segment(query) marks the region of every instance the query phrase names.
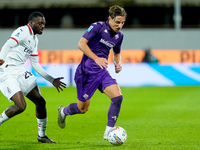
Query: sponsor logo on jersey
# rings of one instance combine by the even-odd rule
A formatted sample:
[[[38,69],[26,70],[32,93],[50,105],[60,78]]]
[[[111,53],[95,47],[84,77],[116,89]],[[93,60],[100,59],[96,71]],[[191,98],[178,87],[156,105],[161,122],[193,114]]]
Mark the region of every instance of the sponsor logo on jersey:
[[[93,26],[91,26],[86,30],[89,32],[92,30]]]
[[[26,56],[27,58],[31,55],[33,51],[27,48],[24,49],[25,54],[25,58]]]
[[[100,42],[112,48],[116,45],[112,42],[108,41],[107,41],[103,39],[101,39]]]

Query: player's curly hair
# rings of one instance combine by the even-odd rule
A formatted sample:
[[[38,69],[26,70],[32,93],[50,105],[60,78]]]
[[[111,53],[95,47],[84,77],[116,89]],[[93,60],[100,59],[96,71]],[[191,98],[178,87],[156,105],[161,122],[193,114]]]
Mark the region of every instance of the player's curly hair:
[[[124,8],[117,5],[112,6],[110,7],[108,13],[109,11],[109,15],[112,19],[116,17],[117,16],[122,16],[127,17],[127,14]]]
[[[28,18],[28,22],[31,21],[33,21],[35,18],[40,17],[44,17],[44,15],[40,12],[36,11],[32,13],[31,13]]]

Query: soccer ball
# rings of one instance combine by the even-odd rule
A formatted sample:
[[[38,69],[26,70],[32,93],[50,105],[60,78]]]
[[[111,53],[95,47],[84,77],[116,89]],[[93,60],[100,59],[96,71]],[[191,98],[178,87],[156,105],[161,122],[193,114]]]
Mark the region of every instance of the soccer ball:
[[[127,138],[127,134],[126,131],[121,127],[118,126],[114,127],[111,129],[110,130],[108,133],[108,140],[111,144],[116,145],[121,145],[125,142]]]

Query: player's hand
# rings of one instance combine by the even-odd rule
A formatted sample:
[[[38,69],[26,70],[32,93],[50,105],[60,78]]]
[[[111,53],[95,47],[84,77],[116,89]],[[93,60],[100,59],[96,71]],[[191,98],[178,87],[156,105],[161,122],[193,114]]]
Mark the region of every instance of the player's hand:
[[[121,64],[117,64],[116,66],[115,64],[115,72],[118,73],[122,70],[122,68]]]
[[[53,84],[57,89],[59,93],[61,89],[62,92],[64,87],[65,88],[66,88],[66,84],[63,82],[59,80],[64,79],[64,77],[60,77],[55,79],[54,78]],[[59,89],[60,89],[60,90],[59,91]]]
[[[101,69],[102,69],[106,68],[107,70],[108,65],[108,61],[104,58],[99,57],[94,60],[95,61],[97,65],[99,65]]]
[[[2,59],[0,59],[0,66],[4,64],[4,60]]]

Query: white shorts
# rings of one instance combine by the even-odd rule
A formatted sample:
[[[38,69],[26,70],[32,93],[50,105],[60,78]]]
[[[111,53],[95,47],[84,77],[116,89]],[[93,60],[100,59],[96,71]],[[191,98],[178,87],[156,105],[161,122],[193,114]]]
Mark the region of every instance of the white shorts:
[[[3,94],[7,97],[9,101],[11,101],[11,97],[16,93],[20,91],[22,91],[23,95],[25,96],[37,85],[36,82],[36,78],[31,72],[27,71],[23,68],[19,68],[14,70],[14,68],[10,70],[4,70],[4,72],[1,72],[0,75],[0,89]]]

